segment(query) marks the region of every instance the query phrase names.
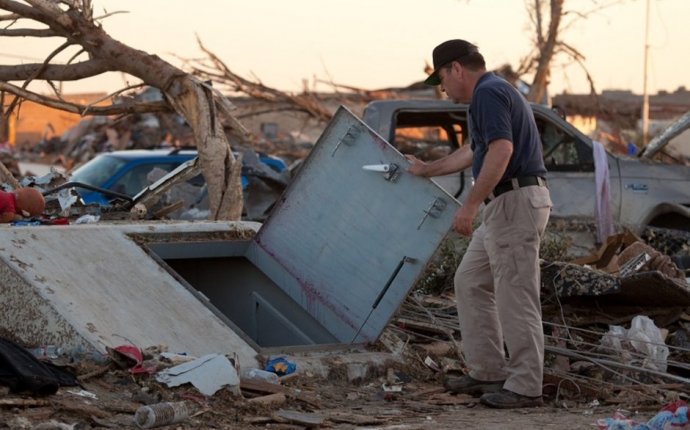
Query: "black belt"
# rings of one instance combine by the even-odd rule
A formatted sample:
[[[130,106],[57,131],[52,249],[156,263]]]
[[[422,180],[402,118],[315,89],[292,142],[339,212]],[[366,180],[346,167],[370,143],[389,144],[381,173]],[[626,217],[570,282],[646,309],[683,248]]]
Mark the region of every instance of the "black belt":
[[[487,204],[494,199],[503,193],[527,186],[546,186],[546,182],[544,178],[536,176],[522,176],[498,183],[490,195],[485,199],[484,203]]]

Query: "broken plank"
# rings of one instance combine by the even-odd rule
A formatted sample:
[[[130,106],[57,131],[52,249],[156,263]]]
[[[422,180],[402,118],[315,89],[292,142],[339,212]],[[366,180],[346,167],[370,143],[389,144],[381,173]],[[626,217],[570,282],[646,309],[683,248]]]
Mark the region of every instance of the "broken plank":
[[[270,423],[274,421],[273,418],[266,416],[257,416],[255,417],[246,417],[242,419],[243,422],[247,424],[254,425],[264,425]]]
[[[185,206],[185,202],[182,200],[178,200],[178,201],[167,206],[161,209],[153,214],[154,219],[159,219],[175,211],[176,210],[183,208]]]
[[[50,405],[50,402],[46,400],[24,399],[0,399],[0,406],[24,406],[28,407],[39,406],[46,406]]]
[[[478,402],[478,398],[465,394],[460,394],[456,395],[448,393],[439,393],[432,396],[425,402],[431,405],[464,405],[473,404]]]
[[[427,389],[412,393],[406,396],[406,398],[411,399],[415,399],[419,397],[427,397],[431,395],[443,393],[445,390],[445,388],[440,386],[439,387],[435,387]]]
[[[359,426],[366,425],[378,425],[386,422],[388,420],[372,416],[363,415],[344,412],[331,412],[327,414],[328,420],[338,423],[346,423],[355,425]]]
[[[241,378],[240,383],[240,389],[245,390],[270,394],[281,393],[285,394],[289,398],[301,401],[313,407],[317,408],[321,407],[320,403],[315,399],[296,389],[280,385],[267,382]]]
[[[281,409],[272,415],[278,420],[285,420],[290,423],[302,425],[308,428],[312,428],[321,426],[325,423],[325,418],[321,415],[310,413],[305,413],[296,411],[288,410],[283,410]]]
[[[94,416],[98,418],[110,418],[112,414],[103,410],[103,408],[91,405],[77,403],[73,401],[67,400],[53,400],[53,404],[58,410],[62,410],[78,414],[87,417]]]
[[[452,330],[435,324],[421,321],[417,321],[407,318],[396,318],[395,321],[396,325],[408,329],[412,329],[417,330],[449,336]]]
[[[249,403],[260,404],[267,406],[275,406],[280,405],[286,403],[287,399],[286,395],[283,393],[275,393],[267,395],[253,398],[248,400]]]
[[[299,374],[298,374],[294,372],[289,374],[285,375],[279,377],[279,380],[280,384],[284,384],[292,382],[294,382],[299,379]]]

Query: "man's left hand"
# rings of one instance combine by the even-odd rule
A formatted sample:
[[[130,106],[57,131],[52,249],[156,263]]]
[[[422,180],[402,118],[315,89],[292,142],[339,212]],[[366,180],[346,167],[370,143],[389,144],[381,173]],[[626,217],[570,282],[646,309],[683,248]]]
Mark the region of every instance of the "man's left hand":
[[[455,214],[453,227],[456,232],[461,235],[467,236],[471,236],[472,232],[472,226],[473,220],[477,212],[477,208],[467,205],[462,205]]]
[[[410,162],[410,164],[406,171],[416,176],[425,176],[425,172],[427,168],[427,163],[421,160],[410,154],[405,154],[406,159]]]

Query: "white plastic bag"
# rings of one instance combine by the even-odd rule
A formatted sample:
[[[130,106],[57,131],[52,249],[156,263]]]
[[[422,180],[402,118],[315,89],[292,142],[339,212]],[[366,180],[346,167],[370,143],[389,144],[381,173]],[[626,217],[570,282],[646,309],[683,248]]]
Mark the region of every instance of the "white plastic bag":
[[[643,367],[649,368],[665,372],[667,368],[667,360],[669,353],[669,349],[665,344],[660,330],[648,316],[638,315],[632,319],[631,327],[628,331],[628,338],[635,350],[645,355],[643,363]]]
[[[621,359],[624,363],[637,365],[646,368],[666,372],[669,349],[665,344],[660,330],[649,317],[642,315],[638,315],[632,319],[630,330],[620,326],[610,326],[608,331],[603,337],[600,344],[605,347],[610,351],[615,351],[620,355]],[[644,357],[637,357],[642,354]]]

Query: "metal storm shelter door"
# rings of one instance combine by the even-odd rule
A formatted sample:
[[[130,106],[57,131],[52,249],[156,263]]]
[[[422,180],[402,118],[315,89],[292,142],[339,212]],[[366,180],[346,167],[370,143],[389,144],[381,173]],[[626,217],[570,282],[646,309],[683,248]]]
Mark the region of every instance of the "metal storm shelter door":
[[[345,108],[341,106],[266,222],[249,245],[246,256],[284,292],[340,342],[347,343],[370,342],[376,340],[425,267],[428,261],[448,232],[459,203],[430,180],[406,173],[408,163],[402,155]]]

